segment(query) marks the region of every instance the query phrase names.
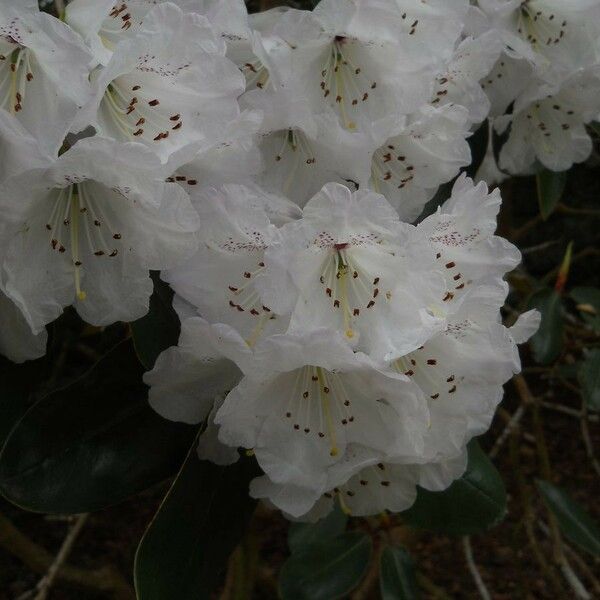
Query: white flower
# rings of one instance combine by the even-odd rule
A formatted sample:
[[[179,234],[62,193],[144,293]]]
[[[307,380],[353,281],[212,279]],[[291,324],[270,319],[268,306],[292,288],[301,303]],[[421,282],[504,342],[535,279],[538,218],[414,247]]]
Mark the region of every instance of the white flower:
[[[509,136],[500,153],[499,167],[516,174],[529,172],[538,162],[548,169],[555,171],[566,171],[572,164],[584,161],[592,151],[592,142],[585,128],[585,124],[593,120],[600,110],[600,71],[596,68],[577,72],[563,81],[554,85],[537,82],[532,83],[515,102],[513,114],[497,118],[495,128],[501,133],[510,125]]]
[[[489,31],[476,38],[469,37],[461,41],[450,61],[442,72],[437,78],[432,104],[438,107],[453,103],[463,106],[467,109],[469,124],[479,123],[486,118],[490,108],[490,102],[479,81],[489,74],[497,60],[502,49],[501,40],[495,31]]]
[[[285,330],[288,321],[262,302],[256,287],[266,270],[264,256],[266,248],[279,239],[279,231],[272,221],[286,214],[297,215],[300,211],[292,204],[244,186],[230,184],[215,188],[205,189],[195,196],[193,202],[200,217],[199,250],[184,263],[173,269],[166,271],[163,275],[178,295],[195,307],[202,316],[212,322],[225,323],[232,326],[252,345],[264,334]]]
[[[62,144],[79,108],[89,99],[91,92],[88,80],[90,55],[78,36],[59,20],[19,0],[0,0],[0,108],[16,116],[25,129],[36,138],[39,147],[54,155]]]
[[[461,106],[447,105],[437,109],[426,105],[408,118],[407,122],[394,119],[395,123],[387,129],[389,138],[373,153],[371,171],[370,188],[383,195],[397,210],[402,220],[411,222],[418,217],[427,201],[431,199],[441,184],[449,181],[458,174],[460,168],[469,164],[471,160],[471,153],[466,138],[470,135],[468,128],[469,112]]]
[[[569,68],[583,67],[596,61],[597,39],[600,32],[600,2],[596,0],[570,0],[566,2],[562,0],[478,0],[477,4],[481,15],[479,24],[486,29],[495,29],[502,37],[509,56],[526,58],[545,68],[551,65],[559,65]]]
[[[147,270],[169,268],[193,253],[197,246],[198,217],[190,204],[188,196],[178,185],[161,182],[161,165],[155,155],[139,144],[121,144],[102,138],[95,137],[80,141],[70,150],[44,168],[31,169],[9,179],[0,187],[0,200],[2,224],[0,231],[0,254],[5,291],[17,304],[36,333],[59,315],[64,307],[73,303],[82,317],[92,324],[105,325],[118,320],[133,320],[145,314],[152,287]]]
[[[178,346],[169,348],[159,356],[152,370],[144,374],[144,382],[150,386],[149,401],[152,408],[162,416],[173,421],[195,424],[202,422],[210,414],[216,398],[234,388],[242,377],[242,373],[231,358],[235,358],[238,363],[244,364],[244,357],[249,359],[251,351],[241,337],[231,328],[220,324],[212,325],[197,316],[182,321]]]
[[[218,135],[195,143],[190,143],[171,155],[165,169],[170,175],[166,180],[178,183],[191,193],[199,187],[216,186],[227,183],[247,183],[262,170],[263,165],[256,141],[256,135],[262,121],[261,113],[257,111],[245,110],[235,119],[227,123]]]
[[[353,352],[341,335],[326,329],[318,329],[303,335],[287,334],[275,335],[257,342],[254,353],[254,362],[246,365],[244,378],[228,396],[214,420],[220,426],[219,439],[227,445],[252,448],[260,465],[271,480],[279,484],[291,484],[311,489],[315,500],[326,491],[330,472],[361,467],[362,458],[356,461],[345,451],[357,443],[380,456],[389,455],[408,460],[418,457],[423,451],[423,440],[428,424],[427,405],[407,376],[380,371],[366,355]]]
[[[452,54],[455,43],[461,34],[469,3],[465,0],[429,0],[425,2],[416,2],[412,0],[322,0],[313,11],[326,30],[337,31],[343,29],[342,33],[350,37],[376,42],[390,42],[400,45],[400,55],[408,55],[413,60],[425,64],[437,59],[448,59]]]
[[[294,332],[319,327],[328,327],[342,332],[348,340],[374,357],[391,359],[417,348],[436,331],[443,328],[443,299],[446,295],[443,268],[438,265],[434,250],[414,226],[401,222],[392,206],[379,194],[361,190],[353,194],[344,185],[327,184],[306,206],[302,220],[282,226],[280,242],[266,250],[267,274],[258,284],[261,288],[261,298],[278,313],[292,312],[290,327]]]
[[[166,3],[167,0],[73,0],[66,5],[65,21],[81,35],[92,50],[97,62],[105,64],[109,61],[113,51],[119,42],[136,33],[142,28],[146,15],[157,5]],[[184,11],[197,13],[205,16],[221,31],[239,31],[245,23],[247,16],[246,10],[242,0],[169,0]]]
[[[263,159],[263,169],[254,179],[265,190],[290,198],[301,207],[327,183],[334,181],[355,188],[367,184],[370,176],[371,155],[385,136],[383,130],[388,124],[376,124],[364,131],[351,132],[343,128],[335,117],[329,114],[317,115],[312,114],[304,96],[282,88],[273,93],[265,94],[259,91],[247,92],[243,97],[241,105],[263,110],[265,117],[261,127],[259,146]]]
[[[46,352],[47,334],[46,329],[35,335],[18,307],[0,290],[0,354],[5,356],[14,362],[19,363],[43,356]]]
[[[497,188],[488,194],[487,186],[483,181],[474,187],[473,181],[462,174],[454,185],[451,196],[435,213],[422,221],[417,227],[420,234],[427,237],[436,257],[437,262],[447,282],[447,290],[444,300],[448,309],[453,311],[460,303],[460,299],[469,288],[484,279],[491,277],[501,277],[520,263],[520,254],[517,248],[502,238],[494,235],[496,227],[496,218],[501,202],[500,194]]]
[[[432,11],[414,5],[403,13],[400,4],[391,1],[375,2],[353,2],[346,0],[333,0],[320,3],[312,13],[289,11],[283,13],[276,29],[278,36],[288,43],[290,51],[270,51],[271,71],[277,74],[278,81],[292,92],[305,96],[312,113],[332,112],[338,117],[342,126],[350,130],[367,128],[371,121],[385,117],[388,113],[406,113],[415,110],[427,100],[431,94],[434,76],[434,65],[441,59],[436,53],[446,47],[445,31],[440,35],[428,26],[444,14],[451,30],[452,46],[460,30],[459,25],[455,28],[450,13],[456,16],[467,4],[457,0],[450,9],[444,9],[439,2]],[[405,50],[410,47],[416,50],[410,53]],[[427,18],[428,11],[433,21]]]
[[[315,503],[313,490],[297,486],[276,484],[264,476],[253,480],[250,487],[252,496],[267,500],[282,510],[294,520],[315,522],[331,511],[336,497],[345,512],[354,516],[367,516],[381,514],[387,510],[394,513],[406,510],[415,502],[417,494],[417,485],[432,491],[440,491],[446,488],[463,474],[467,465],[467,454],[465,450],[456,457],[438,463],[418,464],[399,464],[370,460],[365,460],[367,465],[347,479],[329,489]]]
[[[216,33],[206,18],[196,14],[186,14],[169,2],[158,6],[146,15],[143,29],[129,39],[119,43],[106,66],[98,69],[92,74],[94,98],[78,118],[78,128],[82,129],[91,123],[103,135],[122,141],[138,141],[151,147],[165,162],[171,154],[189,143],[218,137],[224,125],[239,116],[237,98],[244,89],[243,77],[235,65],[225,57],[225,43]]]
[[[16,117],[5,111],[0,111],[0,145],[2,149],[2,159],[0,163],[0,182],[25,170],[45,166],[50,159],[50,155],[46,154],[37,140],[33,138]]]
[[[435,491],[445,489],[462,474],[466,466],[466,445],[471,438],[487,430],[503,394],[502,384],[521,368],[515,342],[522,342],[535,332],[539,323],[539,313],[533,311],[523,314],[515,328],[507,329],[497,320],[507,292],[507,286],[499,281],[491,281],[469,294],[445,331],[433,337],[417,350],[393,362],[392,367],[409,378],[422,391],[419,396],[427,407],[428,427],[425,432],[423,450],[415,461],[395,459],[355,444],[347,449],[344,459],[340,464],[327,470],[326,492],[318,499],[312,486],[295,481],[288,483],[277,482],[266,476],[253,480],[250,493],[257,498],[266,498],[285,512],[303,520],[315,520],[330,510],[333,498],[338,497],[346,511],[354,515],[371,515],[387,510],[396,512],[408,509],[416,497],[416,485]]]

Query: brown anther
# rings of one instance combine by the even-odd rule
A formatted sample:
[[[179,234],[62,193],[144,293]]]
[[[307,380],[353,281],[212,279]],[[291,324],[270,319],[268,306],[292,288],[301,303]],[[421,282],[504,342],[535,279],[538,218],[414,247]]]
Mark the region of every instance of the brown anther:
[[[154,107],[160,104],[159,100],[158,99],[154,99],[148,102],[149,106]]]

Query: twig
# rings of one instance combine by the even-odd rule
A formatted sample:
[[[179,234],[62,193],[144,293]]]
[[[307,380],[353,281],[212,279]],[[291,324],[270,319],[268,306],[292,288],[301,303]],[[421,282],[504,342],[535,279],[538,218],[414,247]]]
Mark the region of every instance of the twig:
[[[514,379],[519,395],[527,403],[533,403],[533,421],[536,444],[542,477],[548,481],[552,480],[551,466],[542,421],[539,400],[531,392],[526,381],[522,375],[517,375]],[[589,600],[591,597],[568,563],[564,552],[562,538],[557,519],[551,509],[546,506],[550,526],[551,538],[553,542],[554,559],[561,571],[565,579],[578,598]]]
[[[598,475],[600,475],[600,463],[596,457],[589,429],[588,419],[589,419],[587,402],[584,395],[582,393],[582,404],[580,418],[580,426],[583,439],[587,454],[592,466]]]
[[[480,595],[483,600],[491,600],[491,596],[481,576],[473,557],[472,548],[469,536],[464,536],[462,540],[465,557],[468,568],[472,576]]]
[[[592,246],[588,246],[581,251],[573,255],[571,261],[571,265],[578,261],[591,256],[596,256],[600,254],[600,249],[596,248]],[[552,270],[542,277],[541,281],[544,283],[548,283],[554,280],[559,272],[560,266]]]
[[[576,562],[578,566],[592,584],[597,594],[600,594],[600,582],[588,566],[585,560],[583,560],[575,550],[570,547],[567,543],[563,542],[563,546],[566,553]],[[550,536],[550,531],[547,525],[542,520],[538,520],[537,524],[546,536]]]
[[[578,419],[581,418],[581,411],[561,404],[553,403],[546,401],[541,401],[540,403],[542,407],[547,409],[567,415]]]
[[[543,572],[551,583],[557,593],[557,597],[561,597],[563,590],[560,580],[550,565],[541,549],[536,537],[534,528],[535,518],[531,502],[531,498],[525,482],[525,478],[522,470],[520,462],[518,438],[516,431],[513,431],[509,442],[510,456],[513,466],[523,512],[523,523],[528,541],[534,556]]]
[[[494,445],[489,453],[491,459],[495,458],[501,448],[512,432],[519,424],[525,412],[525,407],[522,403],[508,421],[504,429],[495,441]]]
[[[375,539],[376,544],[375,551],[368,570],[361,584],[351,596],[351,600],[365,600],[371,597],[379,579],[379,566],[384,547],[384,545],[380,539]]]
[[[84,514],[79,516],[67,535],[55,559],[45,576],[41,579],[36,588],[37,594],[34,600],[46,600],[47,597],[61,568],[69,555],[77,538],[88,518],[89,514]]]
[[[107,566],[92,571],[76,568],[65,563],[57,574],[58,579],[79,587],[92,588],[107,593],[112,593],[114,600],[133,600],[135,595],[131,587],[113,567]],[[0,547],[19,559],[33,572],[43,575],[47,573],[54,561],[54,557],[42,547],[31,540],[15,527],[5,516],[0,513]]]

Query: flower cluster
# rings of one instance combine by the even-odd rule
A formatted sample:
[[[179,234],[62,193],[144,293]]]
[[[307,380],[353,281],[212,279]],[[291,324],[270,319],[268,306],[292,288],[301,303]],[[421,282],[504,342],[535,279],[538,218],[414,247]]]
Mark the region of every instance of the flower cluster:
[[[479,0],[472,9],[469,27],[475,35],[492,30],[500,34],[503,49],[491,71],[482,81],[482,87],[491,100],[491,114],[495,131],[508,138],[500,152],[498,165],[503,171],[513,174],[533,173],[543,167],[553,171],[564,171],[574,164],[586,160],[592,151],[592,142],[585,125],[600,118],[600,2],[595,0]]]
[[[85,321],[97,326],[138,319],[147,312],[152,286],[148,271],[157,269],[175,291],[174,306],[182,322],[179,345],[165,350],[146,377],[153,409],[171,420],[205,424],[198,450],[201,457],[224,465],[237,459],[239,447],[252,451],[265,474],[252,482],[251,495],[266,499],[294,518],[315,519],[329,510],[335,497],[354,515],[403,510],[414,501],[417,485],[434,490],[444,489],[465,470],[467,441],[488,429],[505,382],[521,368],[516,346],[536,331],[538,313],[526,313],[508,330],[499,315],[509,289],[502,277],[520,262],[518,249],[494,234],[501,195],[458,173],[472,161],[467,139],[491,111],[499,116],[518,93],[511,115],[497,117],[512,132],[502,154],[505,166],[522,156],[543,158],[527,121],[534,101],[552,114],[551,133],[561,113],[561,137],[578,148],[554,147],[562,162],[583,158],[583,123],[595,101],[592,45],[583,44],[590,62],[581,70],[580,35],[572,33],[562,9],[546,14],[550,0],[487,0],[474,7],[466,0],[322,0],[314,10],[276,9],[248,16],[242,0],[72,0],[62,21],[40,12],[32,0],[0,0],[0,144],[0,352],[19,362],[45,353],[45,327],[71,304]],[[531,27],[551,27],[554,42],[541,52],[540,40],[514,34],[531,12]],[[433,213],[416,221],[441,184],[455,180],[450,198]],[[546,98],[559,68],[570,77],[559,100]],[[577,24],[593,34],[589,15],[599,2],[581,1]],[[497,83],[508,74],[521,82],[546,77],[536,88]]]

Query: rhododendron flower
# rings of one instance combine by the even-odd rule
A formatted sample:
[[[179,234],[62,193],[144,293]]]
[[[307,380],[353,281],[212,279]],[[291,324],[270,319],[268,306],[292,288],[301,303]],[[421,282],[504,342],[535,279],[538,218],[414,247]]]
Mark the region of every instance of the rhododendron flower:
[[[471,152],[466,139],[469,134],[467,123],[469,112],[459,105],[447,105],[437,109],[426,105],[405,120],[399,120],[388,129],[388,138],[372,155],[370,187],[377,192],[383,194],[398,212],[402,220],[411,222],[418,217],[427,201],[431,199],[441,184],[449,181],[458,174],[460,168],[469,164],[471,160]]]
[[[57,152],[72,124],[79,108],[90,98],[91,93],[88,78],[91,56],[79,37],[69,28],[56,18],[38,11],[37,3],[18,0],[0,0],[0,108],[14,115],[30,134],[34,136],[39,147],[52,154]]]
[[[153,153],[138,144],[121,144],[99,137],[81,140],[70,150],[43,168],[34,168],[6,180],[0,187],[0,204],[3,222],[0,238],[1,275],[6,294],[20,307],[34,332],[42,331],[44,325],[59,316],[63,308],[73,303],[82,317],[92,324],[105,325],[118,320],[133,320],[146,313],[152,286],[147,270],[168,268],[192,254],[197,246],[198,217],[181,186],[161,181],[160,162]]]
[[[352,194],[347,187],[337,184],[328,184],[305,206],[302,220],[284,225],[281,229],[281,241],[267,249],[265,254],[267,273],[259,284],[263,301],[279,313],[291,312],[290,329],[297,332],[324,326],[340,331],[347,339],[368,353],[381,358],[398,356],[417,347],[434,332],[442,328],[444,321],[443,300],[447,293],[443,273],[438,267],[434,251],[414,226],[401,222],[393,207],[379,194],[361,190]]]
[[[262,335],[287,328],[287,320],[279,315],[262,301],[256,286],[266,271],[264,260],[265,250],[279,238],[279,230],[273,222],[283,218],[287,220],[301,212],[293,204],[244,186],[229,184],[218,189],[208,188],[194,197],[193,202],[200,217],[199,250],[184,263],[164,273],[164,277],[178,294],[197,309],[202,316],[212,322],[226,323],[237,329],[251,345]]]
[[[143,29],[129,39],[118,44],[109,62],[92,73],[94,97],[78,118],[78,128],[82,129],[90,124],[94,125],[102,135],[122,141],[136,141],[145,144],[166,161],[172,153],[191,143],[217,137],[222,127],[239,116],[237,98],[244,89],[243,77],[235,65],[225,57],[225,43],[218,35],[205,17],[195,14],[187,14],[172,4],[166,3],[158,6],[146,15]]]
[[[567,170],[572,164],[584,161],[592,152],[592,142],[584,125],[597,117],[600,106],[600,71],[596,68],[588,70],[582,70],[555,84],[547,84],[535,81],[516,100],[512,114],[497,118],[494,126],[501,133],[510,125],[509,136],[500,153],[499,167],[513,173],[521,173],[531,171],[536,165],[536,160],[549,170],[560,171]]]

